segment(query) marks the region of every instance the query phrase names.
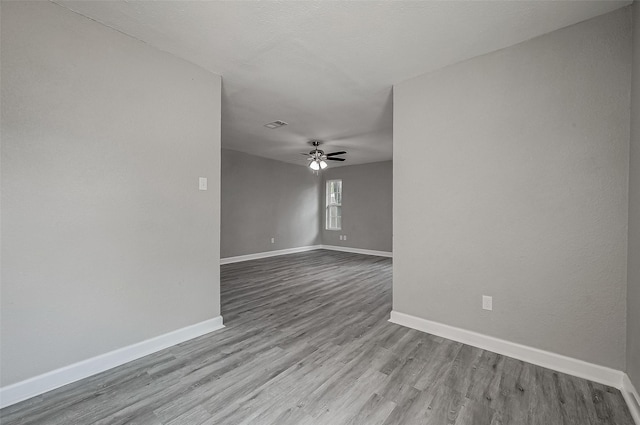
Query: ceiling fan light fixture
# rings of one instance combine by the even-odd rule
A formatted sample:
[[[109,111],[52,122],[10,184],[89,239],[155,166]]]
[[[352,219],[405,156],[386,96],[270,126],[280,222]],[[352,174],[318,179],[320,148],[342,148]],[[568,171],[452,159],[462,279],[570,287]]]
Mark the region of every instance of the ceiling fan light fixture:
[[[345,158],[338,158],[337,155],[342,155],[347,153],[346,151],[342,151],[326,153],[318,148],[322,141],[316,140],[311,140],[309,143],[315,148],[308,153],[300,153],[303,155],[307,156],[308,166],[317,174],[318,171],[326,169],[328,166],[328,160],[337,161],[345,161]]]

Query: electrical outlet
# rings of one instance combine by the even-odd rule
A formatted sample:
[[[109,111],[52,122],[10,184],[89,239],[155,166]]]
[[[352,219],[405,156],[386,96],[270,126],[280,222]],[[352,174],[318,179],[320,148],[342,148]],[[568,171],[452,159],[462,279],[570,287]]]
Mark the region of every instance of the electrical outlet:
[[[275,243],[275,239],[273,236],[271,239],[271,243],[274,244]]]
[[[492,309],[492,296],[487,296],[483,295],[482,298],[482,307],[484,310],[488,310],[491,311]]]
[[[343,236],[341,235],[339,235],[339,240],[343,240]]]
[[[347,241],[345,240],[347,240],[347,235],[343,235],[343,240]]]

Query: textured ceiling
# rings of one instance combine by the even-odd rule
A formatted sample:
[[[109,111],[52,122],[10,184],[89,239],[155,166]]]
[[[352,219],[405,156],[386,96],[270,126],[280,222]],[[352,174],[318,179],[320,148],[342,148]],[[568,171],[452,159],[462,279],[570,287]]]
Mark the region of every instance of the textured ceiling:
[[[346,165],[392,159],[392,85],[401,81],[450,64],[499,49],[628,5],[630,1],[392,1],[385,2],[317,1],[294,2],[278,1],[255,2],[170,1],[55,1],[63,6],[202,67],[223,77],[222,147],[303,165],[307,161],[298,153],[310,150],[309,139],[323,139],[325,151],[348,150]],[[287,121],[289,125],[272,131],[262,125],[275,120]]]

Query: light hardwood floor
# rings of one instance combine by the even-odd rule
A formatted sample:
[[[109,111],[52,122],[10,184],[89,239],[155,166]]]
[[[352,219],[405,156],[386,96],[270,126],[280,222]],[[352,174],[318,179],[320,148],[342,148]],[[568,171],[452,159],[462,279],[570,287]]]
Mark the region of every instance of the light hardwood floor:
[[[2,410],[0,414],[1,424],[148,424],[152,425],[247,424],[350,424],[399,424],[468,425],[519,424],[634,425],[618,390],[389,323],[391,304],[391,259],[328,251],[314,251],[222,266],[222,311],[226,328]]]

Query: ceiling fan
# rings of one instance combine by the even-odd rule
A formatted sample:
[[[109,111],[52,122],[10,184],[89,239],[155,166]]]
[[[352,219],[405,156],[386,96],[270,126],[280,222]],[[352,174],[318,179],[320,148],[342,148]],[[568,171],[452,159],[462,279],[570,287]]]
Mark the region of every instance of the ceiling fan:
[[[314,171],[318,171],[326,168],[328,164],[326,162],[327,160],[338,161],[345,161],[345,158],[337,158],[336,156],[345,154],[348,152],[344,151],[333,152],[325,154],[323,150],[318,149],[318,146],[322,143],[318,140],[314,140],[310,142],[314,149],[308,153],[304,153],[301,155],[306,155],[309,162],[308,166]]]

